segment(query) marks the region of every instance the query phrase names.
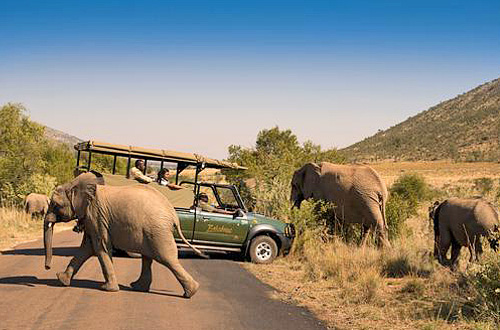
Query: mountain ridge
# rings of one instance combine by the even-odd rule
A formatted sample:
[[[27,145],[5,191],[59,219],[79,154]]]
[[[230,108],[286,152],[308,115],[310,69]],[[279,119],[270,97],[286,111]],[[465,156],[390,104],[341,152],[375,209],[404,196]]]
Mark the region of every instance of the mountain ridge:
[[[409,118],[404,121],[340,150],[344,154],[352,161],[404,160],[409,161],[450,159],[458,161],[498,161],[500,154],[500,77],[436,105]]]

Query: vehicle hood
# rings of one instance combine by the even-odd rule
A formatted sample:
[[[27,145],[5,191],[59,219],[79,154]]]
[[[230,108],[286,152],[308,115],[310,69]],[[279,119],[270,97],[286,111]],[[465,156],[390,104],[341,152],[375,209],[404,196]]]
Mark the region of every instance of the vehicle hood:
[[[247,213],[248,220],[250,221],[251,225],[252,226],[260,224],[266,224],[270,225],[274,227],[278,230],[282,232],[284,232],[284,230],[287,224],[285,222],[262,215],[257,213],[256,213],[251,212]]]

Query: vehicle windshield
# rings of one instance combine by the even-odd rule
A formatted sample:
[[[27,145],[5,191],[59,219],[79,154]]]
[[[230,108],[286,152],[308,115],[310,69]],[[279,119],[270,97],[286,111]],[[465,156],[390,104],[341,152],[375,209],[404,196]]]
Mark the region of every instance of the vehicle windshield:
[[[222,205],[220,205],[224,208],[229,209],[235,209],[239,208],[239,206],[232,189],[224,187],[216,187],[217,192],[220,198]]]

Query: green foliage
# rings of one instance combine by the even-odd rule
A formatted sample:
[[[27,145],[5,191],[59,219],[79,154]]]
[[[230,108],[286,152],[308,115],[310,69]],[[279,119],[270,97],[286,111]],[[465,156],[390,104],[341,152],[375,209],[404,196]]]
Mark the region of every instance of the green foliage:
[[[404,222],[412,215],[416,215],[419,203],[432,197],[433,193],[423,177],[416,174],[404,174],[398,178],[390,188],[390,197],[386,205],[386,217],[389,233],[389,237],[391,240],[399,236],[404,226]]]
[[[389,239],[392,240],[400,236],[402,230],[404,226],[404,222],[412,215],[412,210],[410,205],[402,196],[397,194],[390,195],[391,196],[386,204],[386,220],[387,222]]]
[[[229,154],[228,161],[235,162],[249,168],[245,171],[223,170],[228,181],[238,186],[247,205],[266,215],[281,218],[288,215],[291,206],[289,201],[290,193],[290,184],[294,171],[308,162],[316,162],[327,161],[337,163],[344,162],[344,158],[337,153],[336,149],[322,150],[320,146],[308,141],[300,145],[295,135],[289,130],[281,130],[277,127],[266,129],[259,132],[254,147],[250,148],[232,145],[228,148]]]
[[[68,181],[72,176],[73,157],[67,146],[48,141],[44,136],[44,127],[30,120],[25,113],[26,109],[21,104],[7,104],[0,108],[0,203],[20,204],[25,194],[31,192],[50,193],[55,184],[59,184]]]
[[[414,174],[404,174],[397,179],[394,183],[390,189],[391,196],[393,195],[397,195],[403,199],[409,206],[410,214],[415,215],[417,211],[418,203],[426,199],[430,196],[430,190],[422,175]]]
[[[467,277],[470,283],[474,289],[477,295],[477,301],[475,302],[475,306],[479,315],[478,319],[488,319],[500,325],[500,258],[496,255],[489,255],[480,265],[476,265],[468,270]]]
[[[493,179],[487,177],[484,177],[480,178],[474,179],[474,188],[480,192],[483,196],[488,194],[489,193],[493,190]]]

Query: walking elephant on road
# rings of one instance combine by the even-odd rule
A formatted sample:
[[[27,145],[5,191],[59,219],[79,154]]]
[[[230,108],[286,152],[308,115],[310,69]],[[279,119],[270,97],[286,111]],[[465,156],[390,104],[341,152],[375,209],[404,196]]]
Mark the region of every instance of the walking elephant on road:
[[[142,255],[142,269],[139,278],[131,284],[132,288],[141,291],[149,291],[152,279],[151,267],[153,259],[170,269],[184,288],[184,297],[189,298],[198,290],[199,284],[187,273],[178,260],[178,252],[173,234],[174,228],[178,230],[179,236],[201,256],[206,256],[187,242],[182,233],[177,215],[167,198],[153,188],[146,186],[116,186],[96,185],[96,173],[84,173],[68,183],[56,188],[44,223],[44,238],[46,258],[45,266],[48,270],[51,264],[53,227],[54,223],[68,221],[76,218],[83,225],[84,237],[78,253],[70,262],[64,272],[56,273],[61,284],[68,286],[83,263],[93,255],[97,255],[106,282],[100,287],[107,291],[118,291],[119,288],[111,258],[112,247]]]
[[[496,248],[498,244],[497,240],[490,237],[491,233],[498,230],[498,216],[497,212],[491,204],[479,198],[469,199],[451,198],[438,205],[433,213],[435,240],[434,255],[442,265],[450,266],[452,269],[456,269],[461,248],[468,247],[470,254],[470,262],[479,259],[483,251],[480,237],[485,236],[489,238],[491,247]],[[449,261],[446,256],[451,245],[451,257]]]
[[[361,223],[363,227],[363,233],[362,244],[364,245],[369,234],[373,229],[377,232],[380,244],[384,246],[390,246],[387,236],[387,228],[385,216],[385,207],[388,195],[386,186],[377,173],[371,167],[360,165],[341,165],[324,162],[319,164],[311,163],[306,164],[295,172],[292,179],[291,203],[295,206],[300,207],[301,202],[306,199],[322,200],[334,202],[336,206],[336,217],[346,223]]]
[[[43,218],[47,212],[49,206],[50,200],[45,194],[30,193],[26,196],[25,201],[25,212],[31,216],[36,215],[41,215]]]

